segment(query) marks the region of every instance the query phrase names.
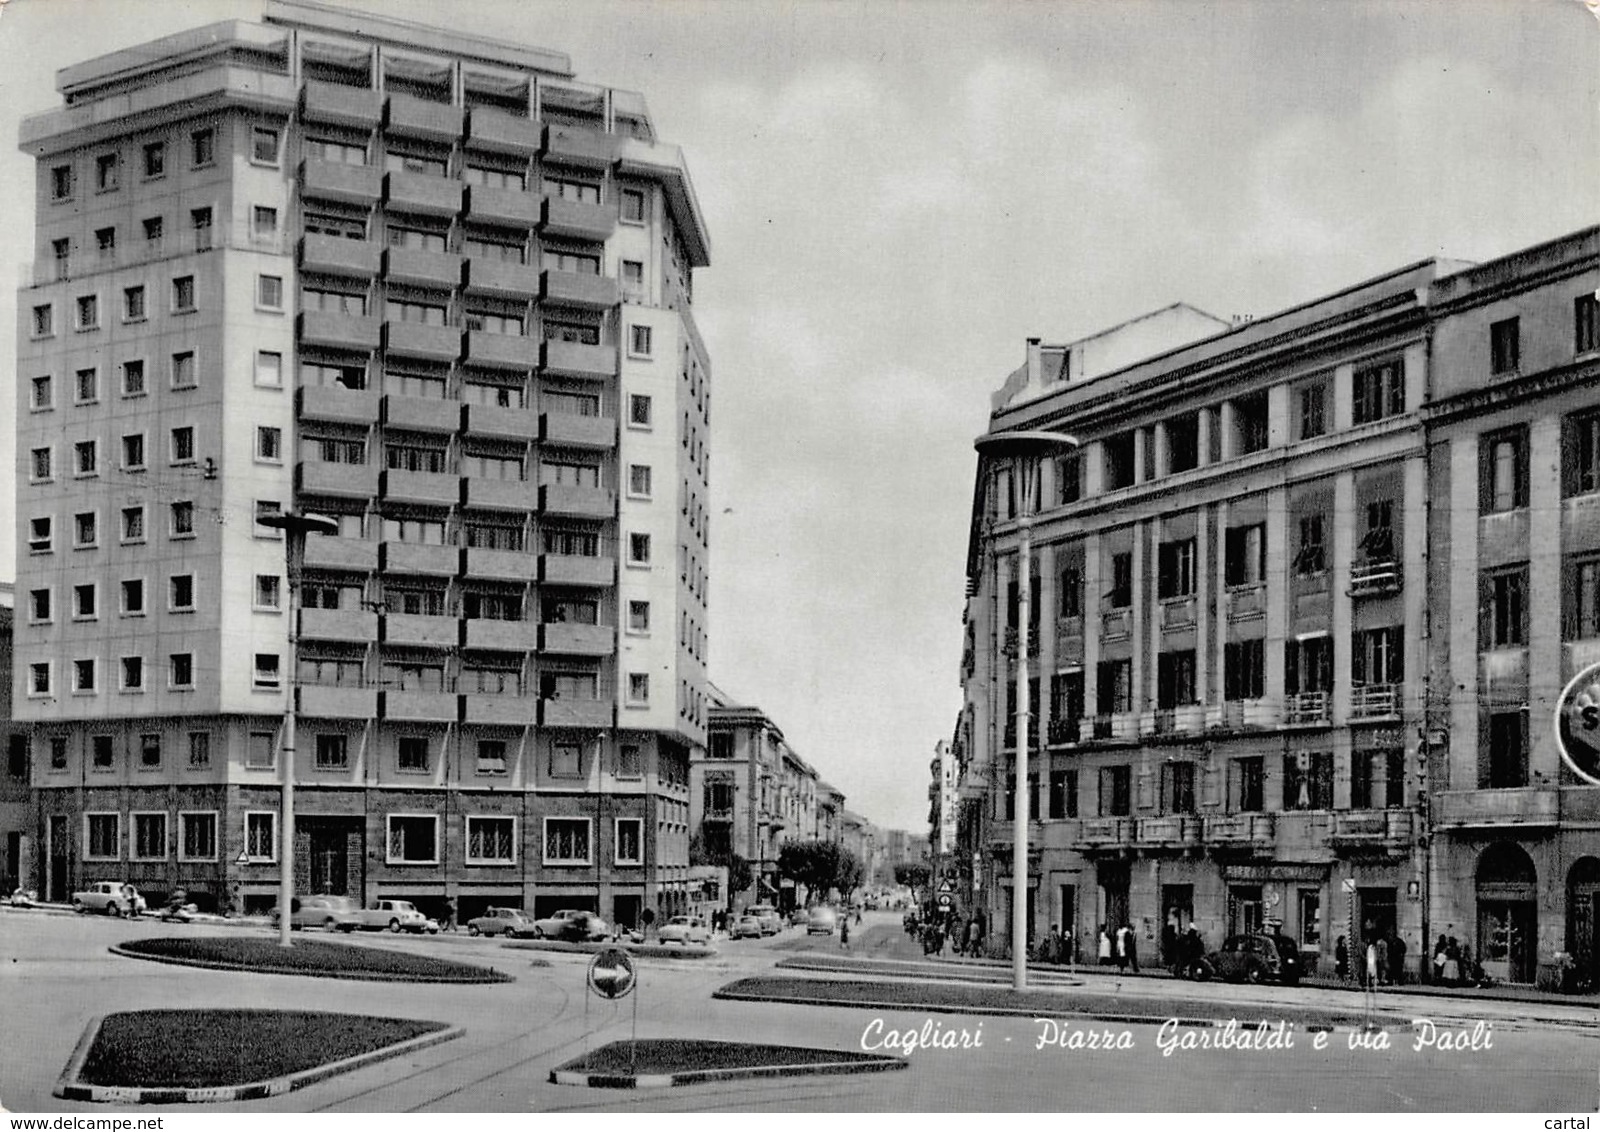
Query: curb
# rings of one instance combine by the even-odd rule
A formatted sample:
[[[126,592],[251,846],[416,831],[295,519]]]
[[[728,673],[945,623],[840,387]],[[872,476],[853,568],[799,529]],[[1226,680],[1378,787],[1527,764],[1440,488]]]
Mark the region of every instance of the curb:
[[[632,955],[653,958],[670,958],[700,960],[718,957],[721,952],[709,945],[675,945],[589,942],[585,943],[543,939],[520,939],[506,940],[502,945],[502,949],[561,952],[580,954],[595,954],[614,947],[622,949]]]
[[[515,976],[492,968],[481,968],[484,972],[495,977],[473,978],[443,978],[393,973],[274,968],[196,959],[183,959],[128,950],[118,943],[107,948],[109,952],[122,957],[176,966],[243,973],[335,979],[348,981],[385,982],[425,985],[484,986],[516,981]]]
[[[102,1103],[139,1104],[211,1103],[252,1100],[285,1094],[373,1063],[424,1049],[463,1036],[464,1027],[451,1026],[395,1044],[284,1076],[232,1086],[208,1087],[148,1087],[81,1085],[77,1080],[104,1019],[102,1015],[91,1018],[67,1065],[51,1093],[61,1099]]]
[[[700,1083],[784,1077],[880,1072],[905,1069],[910,1066],[906,1059],[885,1057],[858,1061],[793,1064],[687,1071],[669,1074],[609,1074],[559,1070],[552,1070],[549,1079],[551,1084],[583,1086],[593,1088],[633,1089],[676,1087]]]

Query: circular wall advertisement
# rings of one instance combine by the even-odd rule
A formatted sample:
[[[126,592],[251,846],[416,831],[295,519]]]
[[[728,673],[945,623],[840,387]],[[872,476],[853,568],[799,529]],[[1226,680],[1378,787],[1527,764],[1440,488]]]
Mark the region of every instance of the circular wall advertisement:
[[[1584,668],[1568,684],[1561,694],[1555,715],[1555,729],[1558,747],[1568,766],[1583,780],[1594,785],[1600,785],[1600,662]]]

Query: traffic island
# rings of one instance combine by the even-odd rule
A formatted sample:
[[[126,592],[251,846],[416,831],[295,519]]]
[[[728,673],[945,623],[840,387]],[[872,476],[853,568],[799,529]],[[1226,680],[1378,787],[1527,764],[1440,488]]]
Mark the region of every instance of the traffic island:
[[[600,954],[612,948],[620,948],[634,956],[648,958],[700,959],[712,958],[720,953],[710,945],[619,942],[580,942],[536,938],[508,940],[502,946],[507,949],[514,949],[593,954]]]
[[[291,948],[283,948],[277,941],[253,937],[171,937],[127,941],[109,948],[113,954],[171,964],[233,971],[375,981],[462,984],[485,984],[514,981],[512,976],[499,970],[407,952],[314,940],[297,940]]]
[[[463,1030],[440,1022],[320,1012],[237,1009],[150,1010],[115,1013],[92,1019],[52,1094],[66,1100],[131,1104],[213,1103],[257,1099],[287,1093],[344,1072],[459,1037]]]
[[[884,1055],[773,1044],[676,1039],[653,1039],[613,1042],[553,1069],[549,1077],[552,1084],[586,1086],[596,1088],[655,1088],[746,1079],[875,1072],[903,1069],[909,1064],[905,1059]]]

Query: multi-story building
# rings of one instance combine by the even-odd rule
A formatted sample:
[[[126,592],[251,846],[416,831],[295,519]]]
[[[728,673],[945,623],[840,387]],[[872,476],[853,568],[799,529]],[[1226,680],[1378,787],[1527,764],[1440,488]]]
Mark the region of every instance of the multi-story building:
[[[37,822],[29,768],[27,729],[14,721],[11,679],[13,668],[14,622],[14,586],[10,583],[0,583],[0,745],[5,751],[6,762],[0,777],[0,837],[3,841],[3,855],[0,859],[0,895],[8,894],[20,887],[32,887],[34,832]]]
[[[930,858],[942,868],[953,864],[951,857],[955,852],[958,810],[958,768],[951,742],[941,740],[936,745],[934,758],[930,761],[929,808],[929,828],[928,841]]]
[[[222,22],[65,68],[57,77],[64,106],[25,120],[20,146],[37,160],[36,263],[19,301],[17,718],[29,724],[40,819],[39,887],[58,899],[86,880],[125,877],[156,894],[181,884],[198,902],[258,910],[275,902],[285,696],[298,699],[296,890],[411,897],[427,908],[454,896],[464,917],[483,905],[587,906],[624,923],[682,900],[687,876],[689,758],[704,743],[710,366],[691,313],[693,271],[709,262],[705,226],[679,149],[659,140],[640,95],[577,81],[564,54],[314,4],[271,3],[262,23]],[[261,518],[289,510],[331,517],[338,532],[307,539],[295,659],[284,542]]]

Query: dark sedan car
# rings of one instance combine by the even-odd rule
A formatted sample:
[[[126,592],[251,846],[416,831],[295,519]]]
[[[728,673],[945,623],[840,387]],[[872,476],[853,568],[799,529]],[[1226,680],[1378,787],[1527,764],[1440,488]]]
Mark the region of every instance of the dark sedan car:
[[[1250,933],[1228,936],[1220,950],[1190,964],[1189,973],[1191,978],[1202,982],[1215,976],[1229,982],[1261,983],[1267,981],[1277,981],[1287,985],[1297,984],[1303,972],[1298,946],[1292,938],[1279,934]]]

